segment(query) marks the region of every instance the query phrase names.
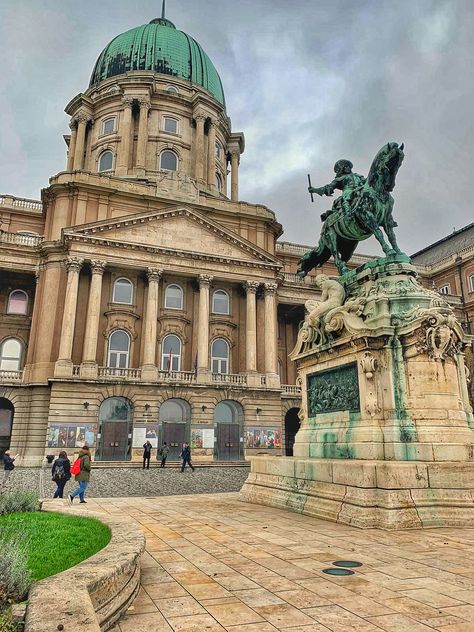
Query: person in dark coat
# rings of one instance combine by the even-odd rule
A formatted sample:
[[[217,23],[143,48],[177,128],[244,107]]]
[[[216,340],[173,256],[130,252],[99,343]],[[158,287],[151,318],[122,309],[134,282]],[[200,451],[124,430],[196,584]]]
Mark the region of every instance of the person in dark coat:
[[[3,455],[4,475],[1,488],[2,490],[6,485],[8,480],[15,467],[14,462],[18,455],[12,457],[9,450],[6,450]]]
[[[161,461],[160,468],[164,468],[165,466],[166,461],[170,451],[170,449],[166,442],[164,442],[159,452],[161,459]]]
[[[58,458],[54,462],[52,468],[52,480],[56,483],[57,487],[56,491],[54,493],[53,498],[63,498],[64,488],[67,482],[71,478],[70,469],[71,464],[65,451],[60,451]]]
[[[188,444],[185,442],[183,445],[182,450],[180,454],[180,458],[182,459],[181,473],[183,473],[186,465],[187,463],[194,473],[194,467],[191,462],[191,450]]]
[[[145,465],[146,465],[146,469],[150,469],[150,461],[152,449],[153,446],[149,440],[147,440],[145,444],[143,446],[144,451],[143,452],[143,469],[145,469]]]
[[[85,491],[87,488],[90,480],[91,468],[91,456],[89,447],[86,443],[79,453],[80,465],[80,473],[74,476],[79,485],[68,497],[69,503],[72,503],[75,496],[79,495],[80,499],[80,503],[86,503],[84,496]]]

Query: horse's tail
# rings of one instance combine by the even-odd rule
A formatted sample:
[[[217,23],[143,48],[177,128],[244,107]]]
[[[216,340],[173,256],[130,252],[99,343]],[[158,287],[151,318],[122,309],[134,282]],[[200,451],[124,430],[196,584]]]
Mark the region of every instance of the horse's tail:
[[[314,268],[320,267],[330,259],[331,253],[327,246],[321,243],[322,239],[317,247],[305,253],[299,261],[298,263],[297,274],[305,276]]]

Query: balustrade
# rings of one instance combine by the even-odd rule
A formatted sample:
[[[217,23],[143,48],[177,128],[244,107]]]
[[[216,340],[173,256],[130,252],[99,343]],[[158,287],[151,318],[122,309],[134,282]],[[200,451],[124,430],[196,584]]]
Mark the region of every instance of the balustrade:
[[[0,243],[9,243],[34,247],[38,246],[42,242],[43,238],[39,236],[27,235],[20,234],[3,231],[0,230]]]
[[[21,382],[23,377],[23,370],[0,370],[0,383],[5,382]]]

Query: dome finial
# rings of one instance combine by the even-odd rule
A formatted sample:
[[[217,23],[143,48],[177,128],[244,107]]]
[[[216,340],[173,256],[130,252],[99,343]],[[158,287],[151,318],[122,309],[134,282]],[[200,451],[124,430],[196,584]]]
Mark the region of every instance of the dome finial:
[[[162,12],[161,17],[162,19],[166,19],[165,13],[166,7],[166,0],[162,0]]]

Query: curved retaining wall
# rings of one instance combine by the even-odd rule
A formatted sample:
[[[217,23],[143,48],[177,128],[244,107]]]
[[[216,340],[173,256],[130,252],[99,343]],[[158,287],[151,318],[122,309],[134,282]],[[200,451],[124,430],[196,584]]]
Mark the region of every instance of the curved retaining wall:
[[[130,605],[138,593],[140,585],[140,559],[145,547],[145,537],[137,524],[107,515],[65,507],[58,510],[56,503],[46,501],[43,505],[43,510],[96,518],[111,528],[112,536],[109,544],[99,552],[77,565],[58,574],[35,583],[30,591],[26,615],[25,632],[50,632],[58,629],[58,625],[62,625],[65,632],[98,632],[108,630]]]

